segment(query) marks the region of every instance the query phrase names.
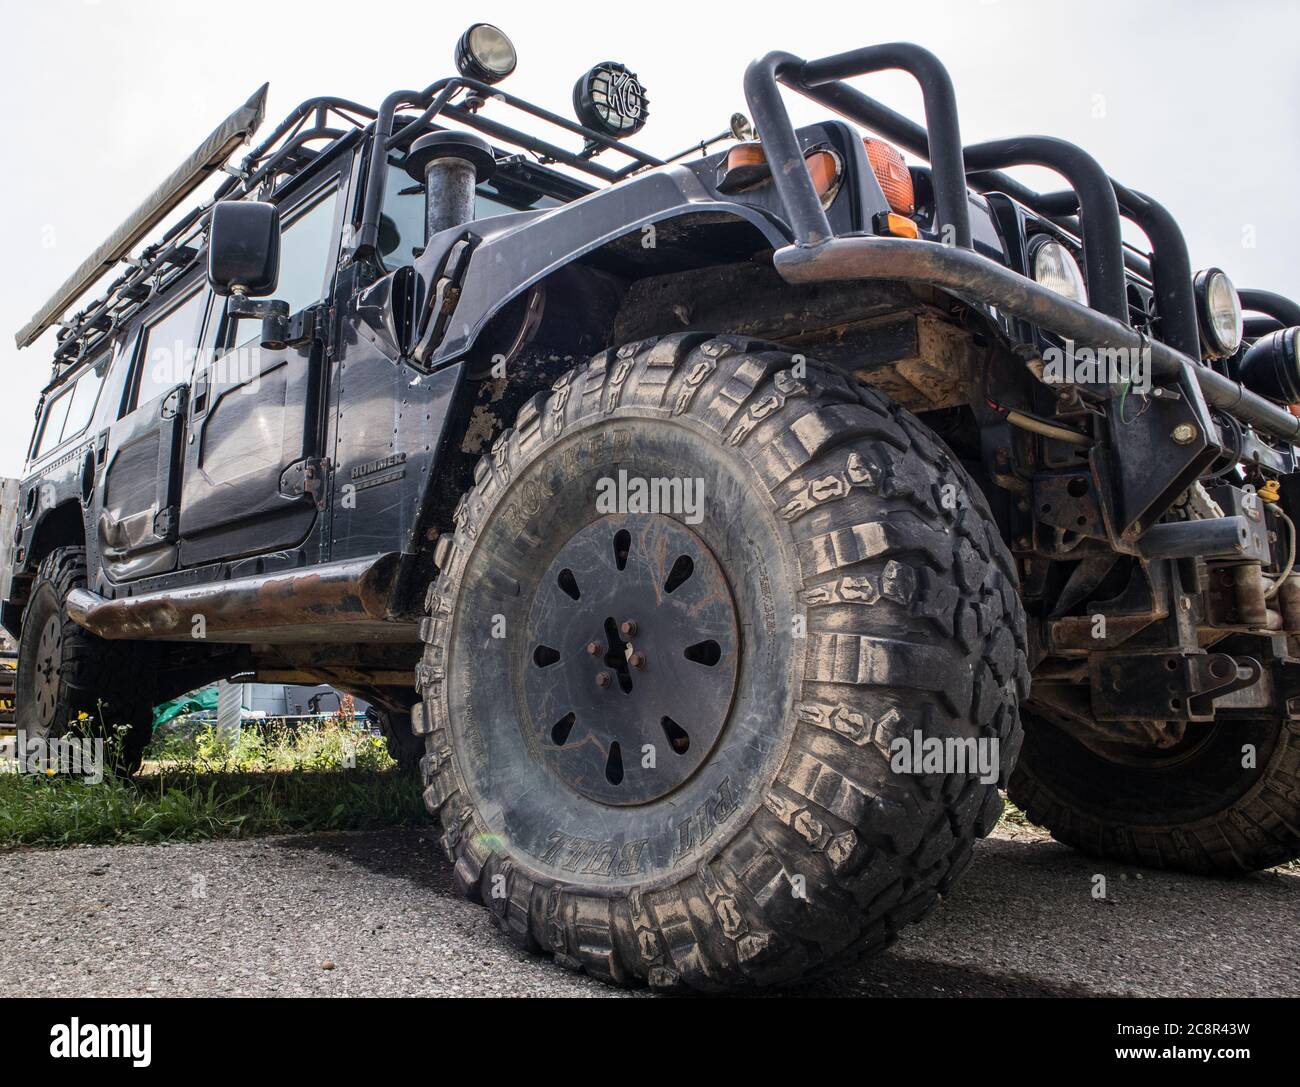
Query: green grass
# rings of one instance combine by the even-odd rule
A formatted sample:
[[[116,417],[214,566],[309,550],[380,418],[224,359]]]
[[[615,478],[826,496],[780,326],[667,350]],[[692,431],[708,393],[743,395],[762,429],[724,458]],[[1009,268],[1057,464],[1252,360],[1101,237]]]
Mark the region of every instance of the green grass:
[[[423,825],[426,821],[417,777],[396,771],[382,740],[337,720],[290,729],[278,723],[262,728],[245,727],[237,744],[229,745],[212,728],[190,735],[169,734],[152,745],[141,773],[131,779],[110,776],[91,786],[74,779],[0,773],[0,849],[188,841],[331,830],[358,830]]]
[[[304,771],[334,771],[350,769],[384,771],[394,766],[383,739],[336,717],[290,726],[279,720],[245,725],[233,745],[211,725],[194,730],[165,726],[146,751],[145,774],[171,774],[258,773]]]
[[[1034,827],[1023,811],[1006,798],[1004,793],[1004,809],[1000,821],[1001,826],[1024,828]]]

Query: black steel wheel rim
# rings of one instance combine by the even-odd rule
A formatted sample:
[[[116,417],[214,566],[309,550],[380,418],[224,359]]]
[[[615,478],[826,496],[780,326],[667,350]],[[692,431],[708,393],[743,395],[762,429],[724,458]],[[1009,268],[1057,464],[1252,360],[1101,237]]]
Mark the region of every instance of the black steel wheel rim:
[[[38,720],[42,726],[47,726],[53,721],[58,700],[61,677],[62,637],[62,625],[59,615],[51,615],[41,631],[36,650],[34,697],[38,713]]]
[[[647,804],[680,788],[704,763],[724,731],[736,688],[740,642],[734,599],[719,563],[702,539],[686,525],[657,513],[608,516],[574,534],[540,580],[530,611],[524,644],[523,689],[530,743],[547,768],[579,794],[615,806]]]

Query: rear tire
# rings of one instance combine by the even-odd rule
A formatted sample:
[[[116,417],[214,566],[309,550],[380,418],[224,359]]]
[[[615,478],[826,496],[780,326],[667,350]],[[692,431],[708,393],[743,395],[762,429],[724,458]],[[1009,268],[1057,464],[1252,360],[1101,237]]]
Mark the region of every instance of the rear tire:
[[[413,733],[410,711],[375,708],[389,754],[396,764],[400,772],[407,774],[417,774],[424,752],[424,739]]]
[[[1057,840],[1096,857],[1151,867],[1215,875],[1233,875],[1265,869],[1300,857],[1300,721],[1260,719],[1188,727],[1198,731],[1179,751],[1145,762],[1136,758],[1123,763],[1103,758],[1048,721],[1028,715],[1024,748],[1009,788],[1010,799]],[[1253,751],[1253,766],[1243,766],[1247,744]]]
[[[900,774],[891,770],[891,742],[913,737],[998,741],[1005,776],[1019,746],[1018,700],[1027,692],[1024,621],[1012,564],[978,488],[938,439],[909,414],[835,372],[750,340],[685,334],[608,351],[528,403],[479,468],[436,555],[441,575],[429,591],[415,728],[427,735],[425,804],[440,817],[458,891],[490,908],[496,924],[520,946],[613,982],[706,990],[792,982],[882,947],[946,893],[1002,811],[997,785],[971,773]],[[619,474],[702,479],[705,497],[699,522],[661,513],[604,514],[595,503],[598,482]],[[640,601],[639,629],[620,637],[618,592]],[[668,590],[681,556],[692,558],[692,581]],[[664,704],[678,720],[649,745]],[[714,651],[682,653],[707,628]],[[649,663],[623,668],[641,650]]]
[[[83,727],[91,735],[106,738],[106,755],[114,769],[129,773],[138,769],[152,732],[153,680],[147,655],[128,653],[128,644],[102,640],[79,627],[67,614],[65,602],[69,592],[86,584],[86,561],[84,548],[61,548],[48,555],[39,568],[23,618],[16,686],[16,727],[28,737],[46,740],[61,738]],[[87,719],[82,726],[77,719],[84,713]],[[118,744],[117,730],[125,730]]]

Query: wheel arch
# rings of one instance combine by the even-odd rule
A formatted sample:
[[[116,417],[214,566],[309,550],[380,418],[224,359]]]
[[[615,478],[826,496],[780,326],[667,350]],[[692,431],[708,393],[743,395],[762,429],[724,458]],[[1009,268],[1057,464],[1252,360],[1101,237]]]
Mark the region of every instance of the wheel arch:
[[[32,582],[41,564],[51,553],[62,547],[86,547],[86,532],[83,511],[79,501],[74,499],[62,502],[40,513],[31,533],[30,541],[20,563],[15,563],[9,598],[3,602],[3,613],[0,617],[4,627],[16,636],[21,633],[22,618]]]
[[[82,547],[86,545],[86,534],[83,509],[77,500],[68,500],[57,505],[42,514],[35,525],[25,564],[33,571],[55,549],[63,547]]]
[[[715,205],[703,208],[687,205],[634,218],[614,232],[582,239],[542,272],[531,276],[521,264],[517,280],[506,273],[507,286],[487,303],[476,302],[474,284],[468,281],[455,320],[464,329],[457,351],[473,360],[489,356],[518,333],[521,323],[535,316],[526,312],[529,298],[542,296],[540,322],[559,315],[587,341],[582,348],[589,354],[618,344],[613,318],[631,286],[642,279],[704,268],[722,268],[750,262],[787,243],[785,237],[772,222],[752,209],[737,205]],[[659,333],[681,331],[680,323],[665,322]],[[495,245],[481,256],[495,262],[498,256]],[[510,236],[517,245],[528,246],[529,239]]]
[[[786,242],[778,226],[752,208],[729,204],[671,206],[624,224],[617,232],[591,235],[575,244],[541,276],[518,275],[487,307],[459,355],[464,371],[450,407],[439,471],[428,484],[416,540],[430,541],[429,533],[447,529],[455,503],[473,483],[474,469],[497,435],[514,424],[518,411],[532,396],[547,392],[561,375],[602,352],[623,345],[618,322],[631,285],[647,278],[674,274],[687,268],[740,266]],[[398,608],[409,609],[421,600],[425,576],[408,578],[398,591]],[[479,302],[463,296],[452,323],[464,326],[477,320]],[[506,359],[507,389],[494,389],[492,367],[497,359]],[[681,331],[680,322],[666,317],[653,332],[644,332],[639,339]],[[526,240],[511,233],[512,245],[500,248],[504,260],[527,248]],[[643,246],[646,227],[654,227],[654,246]],[[492,251],[480,252],[475,260],[494,261]],[[460,320],[468,304],[471,314]]]

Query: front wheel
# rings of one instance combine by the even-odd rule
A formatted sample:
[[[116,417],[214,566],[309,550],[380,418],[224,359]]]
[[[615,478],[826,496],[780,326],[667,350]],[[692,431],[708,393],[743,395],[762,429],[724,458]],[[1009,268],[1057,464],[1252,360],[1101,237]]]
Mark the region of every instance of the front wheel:
[[[911,416],[837,374],[770,346],[732,338],[682,335],[611,350],[531,401],[481,465],[437,554],[441,576],[429,593],[416,728],[427,735],[425,803],[440,816],[458,891],[489,907],[498,925],[520,945],[614,982],[703,989],[786,983],[881,947],[944,894],[1000,814],[999,772],[1008,772],[1019,742],[1018,701],[1027,688],[1023,617],[1011,562],[977,488],[942,444]]]

